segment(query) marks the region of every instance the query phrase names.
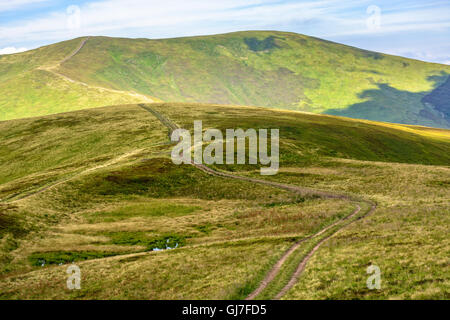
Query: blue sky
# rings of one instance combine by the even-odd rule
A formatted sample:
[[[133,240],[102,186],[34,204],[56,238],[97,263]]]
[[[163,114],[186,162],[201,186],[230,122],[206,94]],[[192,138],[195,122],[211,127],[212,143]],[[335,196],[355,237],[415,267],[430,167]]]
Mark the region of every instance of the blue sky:
[[[290,31],[318,37],[366,49],[409,57],[427,61],[450,64],[450,0],[402,0],[398,1],[376,0],[315,0],[296,1],[290,0],[94,0],[89,1],[41,0],[0,0],[0,54],[16,52],[85,35],[100,35],[139,38],[160,38],[221,33],[242,30],[273,30]]]

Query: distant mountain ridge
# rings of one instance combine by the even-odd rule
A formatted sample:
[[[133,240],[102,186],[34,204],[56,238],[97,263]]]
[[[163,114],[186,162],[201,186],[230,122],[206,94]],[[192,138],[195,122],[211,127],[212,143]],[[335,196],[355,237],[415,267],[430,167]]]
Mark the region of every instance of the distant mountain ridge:
[[[294,33],[270,31],[248,31],[217,35],[155,40],[99,37],[78,38],[19,54],[0,56],[0,120],[19,118],[124,103],[133,103],[142,101],[195,102],[263,106],[337,115],[363,119],[446,128],[450,128],[449,106],[450,84],[450,66],[430,63],[368,51]],[[84,40],[82,48],[72,55]]]

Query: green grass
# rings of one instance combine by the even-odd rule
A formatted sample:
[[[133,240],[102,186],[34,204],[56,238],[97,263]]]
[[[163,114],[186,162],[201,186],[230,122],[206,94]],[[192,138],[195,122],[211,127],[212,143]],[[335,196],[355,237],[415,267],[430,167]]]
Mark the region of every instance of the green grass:
[[[87,87],[77,83],[73,83],[62,79],[56,75],[43,70],[34,70],[26,73],[18,75],[7,81],[0,82],[0,120],[38,116],[103,106],[135,102],[139,102],[141,99],[128,97],[126,94],[111,92],[105,92],[99,89]]]
[[[167,104],[153,104],[152,108],[160,111],[184,128],[193,129],[194,120],[201,119],[203,123],[203,128],[216,128],[224,131],[229,128],[242,128],[267,129],[276,128],[280,130],[280,166],[303,165],[321,162],[324,157],[338,157],[362,160],[446,165],[450,163],[450,141],[447,130],[435,131],[431,129],[401,126],[367,121],[358,121],[344,118],[274,110],[251,107],[238,107],[215,105],[187,104]],[[250,168],[254,170],[256,166],[217,165],[216,168],[226,168],[232,170],[244,171]]]
[[[137,217],[177,217],[191,214],[200,209],[202,209],[198,206],[190,206],[167,203],[160,203],[156,202],[154,203],[137,203],[124,206],[112,211],[99,212],[86,214],[86,218],[92,223],[101,221],[112,222]]]
[[[449,208],[445,206],[423,206],[419,209],[413,206],[396,206],[392,208],[382,208],[365,222],[359,222],[354,226],[342,232],[319,251],[313,258],[303,277],[285,298],[292,299],[449,299],[448,287],[450,279],[446,271],[448,264],[445,257],[449,247],[449,243],[444,230],[448,224]],[[369,290],[365,283],[367,278],[366,269],[371,263],[379,266],[381,270],[381,290]]]
[[[23,216],[17,214],[17,207],[13,205],[9,205],[1,204],[0,207],[0,237],[4,237],[8,233],[12,235],[17,238],[21,237],[28,233],[29,229]]]
[[[146,247],[146,250],[161,249],[165,249],[168,247],[174,248],[176,246],[181,247],[185,244],[187,236],[174,234],[167,234],[163,236],[155,237],[150,237],[142,232],[115,232],[107,234],[111,239],[111,243],[116,245],[137,246],[142,246]]]
[[[307,240],[304,245],[295,250],[293,254],[291,255],[283,266],[280,272],[275,278],[257,297],[257,299],[273,299],[284,286],[287,285],[292,275],[296,270],[299,264],[314,247],[318,243],[323,239],[336,232],[337,229],[341,227],[339,225],[330,229],[325,233],[317,238]],[[319,231],[328,225],[351,214],[356,209],[351,207],[347,212],[343,212],[336,216],[334,216],[330,219],[323,221],[322,225],[318,226],[316,230],[313,230],[312,234]],[[359,217],[363,216],[370,208],[367,206],[363,205],[360,213],[351,220],[355,220]]]
[[[0,177],[0,195],[3,200],[0,209],[0,298],[97,299],[198,299],[243,298],[256,287],[277,259],[297,240],[312,234],[354,210],[354,203],[344,200],[307,197],[270,187],[243,181],[210,176],[192,166],[176,166],[171,162],[167,131],[153,115],[136,105],[122,105],[41,117],[1,122]],[[334,299],[445,298],[449,279],[446,273],[448,201],[450,139],[448,130],[398,125],[260,108],[194,104],[157,104],[151,106],[185,128],[192,129],[193,120],[202,119],[204,128],[280,128],[281,164],[279,175],[261,178],[257,166],[217,165],[216,169],[273,181],[355,195],[376,201],[379,207],[372,215],[351,225],[331,238],[313,257],[302,276],[286,297],[294,299]],[[301,259],[314,243],[306,241],[287,262],[279,275],[262,296],[270,298],[285,284]],[[82,290],[75,293],[65,289],[67,266],[58,265],[76,261],[83,273]],[[381,292],[367,290],[365,269],[370,262],[382,267],[384,288]],[[174,247],[178,243],[179,249],[153,252],[154,248]],[[22,197],[38,190],[42,190],[29,197]]]
[[[368,51],[294,33],[270,31],[249,31],[210,36],[155,40],[91,37],[81,51],[55,70],[71,79],[90,85],[88,87],[66,81],[46,71],[36,70],[38,66],[55,65],[76,48],[83,39],[77,39],[24,53],[0,57],[0,70],[4,70],[0,90],[4,93],[0,99],[0,120],[11,119],[127,102],[137,102],[139,98],[117,93],[99,91],[96,86],[112,89],[138,92],[169,102],[195,102],[265,106],[332,114],[364,119],[450,128],[450,120],[445,112],[445,100],[423,99],[446,82],[450,73],[450,66],[429,63]],[[448,89],[444,86],[431,96],[445,96]]]
[[[22,181],[19,188],[23,189],[23,183],[30,184],[30,180],[38,184],[42,184],[42,180],[53,179],[57,176],[93,167],[135,151],[166,143],[167,135],[164,128],[159,122],[146,112],[138,107],[134,107],[131,113],[129,107],[119,107],[101,108],[75,113],[67,113],[44,117],[4,122],[0,122],[0,129],[2,133],[0,143],[0,156],[2,160],[2,165],[0,169],[0,184],[27,176],[26,181]],[[24,141],[21,137],[28,137]],[[12,186],[10,192],[15,191]],[[127,143],[122,143],[125,138]]]
[[[28,257],[30,264],[34,266],[53,265],[65,264],[70,263],[92,259],[96,259],[101,258],[113,256],[119,253],[107,252],[101,252],[97,251],[89,252],[90,251],[81,252],[57,251],[55,252],[50,252],[34,253]]]

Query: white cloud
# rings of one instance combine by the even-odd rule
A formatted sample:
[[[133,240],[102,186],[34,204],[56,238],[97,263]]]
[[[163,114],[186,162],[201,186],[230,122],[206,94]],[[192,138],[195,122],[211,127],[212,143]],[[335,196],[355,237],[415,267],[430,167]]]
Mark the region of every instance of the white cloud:
[[[331,37],[374,33],[366,27],[367,14],[364,8],[374,1],[308,0],[304,1],[242,0],[215,1],[205,0],[166,0],[162,3],[158,0],[104,0],[90,2],[80,5],[80,28],[73,30],[66,28],[71,15],[64,10],[48,13],[40,18],[24,21],[17,21],[13,24],[5,25],[0,24],[0,40],[12,43],[13,39],[19,39],[23,42],[40,39],[45,40],[59,40],[81,35],[92,34],[114,35],[123,34],[128,29],[148,30],[150,37],[155,33],[172,35],[174,29],[179,35],[192,34],[209,34],[229,30],[233,28],[242,30],[246,28],[252,29],[279,26],[310,21],[319,22],[314,30],[315,35]],[[383,33],[420,30],[440,30],[450,27],[450,7],[437,4],[431,8],[426,2],[421,5],[412,5],[386,10],[381,4],[381,28],[376,32]],[[48,0],[0,0],[0,10],[16,6]]]
[[[346,23],[338,24],[338,28],[334,33],[328,35],[333,37],[338,36],[365,35],[376,34],[382,34],[417,31],[444,31],[450,28],[450,6],[429,8],[425,2],[422,6],[405,7],[397,10],[383,10],[383,6],[381,6],[380,20],[381,24],[379,29],[373,30],[366,27],[366,23],[370,15],[353,16],[348,18]]]
[[[0,55],[10,54],[22,52],[27,51],[27,48],[21,47],[23,48],[10,47],[7,47],[0,49]]]
[[[402,40],[406,34],[413,51],[423,50],[414,34],[419,31],[435,36],[448,34],[450,30],[450,7],[447,1],[434,0],[429,2],[413,1],[401,1],[394,5],[390,0],[346,0],[306,0],[302,1],[286,0],[281,1],[267,0],[228,0],[224,1],[204,0],[132,0],[96,0],[79,5],[79,11],[62,9],[52,12],[48,11],[37,17],[0,23],[0,42],[5,46],[23,46],[30,47],[87,35],[103,35],[108,36],[157,38],[220,33],[232,31],[263,29],[293,31],[359,46],[362,42],[371,47],[367,39],[373,39],[377,46],[371,50],[379,51],[382,47],[392,50],[394,44],[385,45],[381,37],[392,36]],[[369,30],[366,22],[369,17],[365,8],[376,2],[381,8],[381,29]],[[0,10],[10,6],[47,0],[0,0]],[[448,61],[448,55],[441,57],[434,61]],[[441,50],[435,47],[435,53]],[[442,45],[443,41],[435,41]]]
[[[423,40],[417,42],[415,46],[403,46],[401,43],[397,48],[394,43],[390,45],[383,50],[383,52],[390,54],[407,57],[418,60],[425,61],[434,62],[444,64],[449,64],[450,60],[450,44],[443,44],[441,43],[433,44],[433,42],[428,42]]]
[[[308,21],[316,19],[331,19],[333,10],[339,10],[349,5],[353,0],[345,4],[337,0],[275,2],[271,0],[236,0],[220,1],[198,0],[165,0],[163,4],[158,0],[105,0],[90,2],[80,6],[80,28],[75,30],[67,28],[70,15],[65,11],[61,11],[49,13],[37,19],[21,21],[6,25],[0,24],[0,41],[16,43],[19,38],[22,44],[31,41],[51,41],[71,38],[83,35],[127,35],[128,30],[138,30],[143,34],[145,30],[150,37],[157,37],[219,33],[233,30],[256,29],[263,29],[286,24],[293,21]]]
[[[32,4],[48,1],[49,0],[0,0],[0,12],[8,11],[16,9]]]

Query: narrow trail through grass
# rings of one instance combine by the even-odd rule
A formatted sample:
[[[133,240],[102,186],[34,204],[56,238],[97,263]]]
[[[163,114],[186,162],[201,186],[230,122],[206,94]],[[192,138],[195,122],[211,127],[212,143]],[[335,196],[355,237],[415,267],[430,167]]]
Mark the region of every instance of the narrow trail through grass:
[[[356,196],[297,186],[244,176],[237,175],[222,171],[218,171],[201,164],[189,163],[209,175],[225,178],[234,179],[264,185],[289,191],[299,195],[350,201],[357,208],[350,213],[313,234],[297,240],[276,262],[266,275],[260,275],[261,279],[257,281],[249,287],[252,291],[243,293],[240,298],[249,300],[263,297],[264,299],[271,298],[280,299],[295,285],[310,259],[320,247],[324,243],[343,228],[356,221],[363,218],[375,210],[377,204]],[[27,190],[20,194],[15,194],[0,201],[5,203],[19,201],[44,192],[54,187],[65,183],[75,178],[115,164],[142,151],[142,149],[136,149],[100,164],[69,176],[64,177],[49,184],[33,190]],[[169,130],[169,137],[179,126],[170,119],[147,104],[140,104],[139,106],[157,118]],[[199,244],[198,246],[207,246],[222,243],[228,243],[234,241],[220,241],[206,244]],[[138,256],[147,254],[148,252],[126,253],[124,256]],[[118,255],[110,258],[106,257],[97,260],[112,259],[123,256]],[[235,239],[235,241],[252,241],[249,239]]]
[[[146,102],[155,102],[155,100],[145,95],[134,92],[120,90],[116,90],[97,86],[93,86],[83,82],[75,80],[63,74],[56,71],[57,68],[80,52],[90,37],[85,37],[80,44],[73,52],[58,63],[54,65],[46,67],[40,67],[37,69],[49,72],[69,82],[79,84],[89,88],[98,90],[102,91],[106,91],[114,93],[125,94],[134,97],[139,98]]]
[[[28,192],[18,194],[14,194],[6,198],[0,200],[0,202],[10,203],[26,199],[30,197],[41,193],[45,191],[72,180],[83,175],[88,174],[92,172],[106,167],[111,166],[127,158],[136,155],[144,149],[138,149],[133,151],[123,154],[102,164],[95,166],[61,179],[47,185]]]
[[[376,209],[376,204],[370,201],[354,196],[327,191],[308,188],[247,177],[214,170],[202,164],[196,164],[191,161],[191,165],[210,175],[234,179],[271,186],[307,196],[318,196],[324,198],[347,200],[356,203],[356,208],[352,213],[328,226],[311,236],[300,240],[287,250],[283,256],[281,257],[255,290],[246,297],[246,300],[251,300],[257,298],[276,278],[287,261],[305,241],[309,240],[318,239],[318,241],[306,254],[302,259],[296,270],[290,277],[286,284],[278,291],[274,297],[276,299],[282,298],[295,284],[305,268],[308,261],[320,247],[324,243],[334,235],[348,225],[367,216]],[[139,106],[154,115],[162,124],[168,128],[170,137],[174,130],[179,129],[178,125],[162,114],[149,106],[141,103]],[[361,216],[359,215],[362,210],[360,204],[368,205]]]

